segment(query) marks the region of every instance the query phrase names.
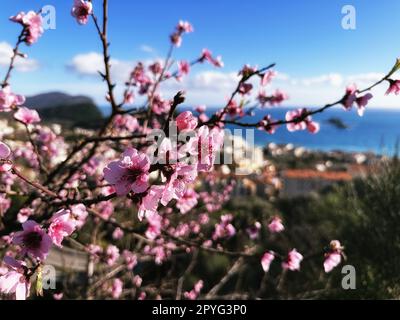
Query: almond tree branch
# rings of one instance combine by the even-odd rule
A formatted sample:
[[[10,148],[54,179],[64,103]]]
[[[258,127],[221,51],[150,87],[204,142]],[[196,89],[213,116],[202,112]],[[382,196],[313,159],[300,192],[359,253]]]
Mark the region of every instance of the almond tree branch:
[[[24,37],[26,29],[26,27],[23,27],[23,28],[19,36],[18,35],[17,41],[13,49],[13,54],[10,61],[6,74],[1,86],[3,88],[9,85],[9,83],[8,83],[11,76],[11,73],[14,68],[15,61],[17,57],[18,55],[19,57],[19,48],[20,44],[24,42]]]

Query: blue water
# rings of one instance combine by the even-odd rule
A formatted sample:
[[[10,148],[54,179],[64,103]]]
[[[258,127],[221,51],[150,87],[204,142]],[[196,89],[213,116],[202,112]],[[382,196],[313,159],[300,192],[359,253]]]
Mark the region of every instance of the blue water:
[[[288,132],[285,126],[280,126],[272,136],[263,131],[255,130],[255,144],[263,146],[271,142],[281,144],[292,143],[296,146],[303,146],[310,149],[321,150],[366,151],[370,151],[382,154],[393,154],[395,150],[397,141],[400,137],[400,106],[399,110],[377,109],[379,108],[367,109],[363,117],[359,117],[355,110],[349,111],[345,111],[340,108],[333,108],[323,113],[314,116],[314,120],[320,123],[321,128],[318,134],[311,134],[306,131],[299,132]],[[240,121],[247,122],[255,122],[263,118],[267,114],[271,114],[274,120],[284,119],[286,111],[290,108],[272,108],[268,109],[257,110],[254,117],[250,118],[244,118]],[[348,128],[346,129],[340,129],[327,122],[330,118],[339,118]],[[229,128],[237,128],[234,126],[229,126]]]

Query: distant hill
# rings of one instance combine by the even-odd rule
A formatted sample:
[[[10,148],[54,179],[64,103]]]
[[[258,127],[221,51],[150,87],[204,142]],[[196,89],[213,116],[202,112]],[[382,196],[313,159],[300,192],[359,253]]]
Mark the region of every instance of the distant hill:
[[[37,110],[44,121],[57,121],[71,125],[92,128],[98,127],[103,121],[103,117],[101,112],[92,99],[86,96],[74,96],[59,92],[50,92],[28,97],[27,98],[25,104],[28,107]]]

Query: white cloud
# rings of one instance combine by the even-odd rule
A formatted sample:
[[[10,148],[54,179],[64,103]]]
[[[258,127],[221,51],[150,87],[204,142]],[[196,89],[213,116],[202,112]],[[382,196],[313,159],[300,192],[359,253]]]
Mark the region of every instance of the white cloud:
[[[322,75],[314,77],[301,79],[300,83],[305,86],[309,86],[321,84],[327,84],[336,87],[338,87],[342,85],[344,80],[342,75],[337,73],[329,73],[331,74]],[[293,79],[295,82],[296,83],[296,79]]]
[[[226,73],[215,71],[206,71],[194,75],[193,77],[189,78],[187,82],[191,87],[199,90],[206,89],[210,89],[214,88],[223,91],[227,89],[233,89],[240,79],[240,77],[234,72],[230,73]]]
[[[266,91],[271,93],[276,89],[280,89],[286,92],[290,98],[282,105],[291,106],[318,106],[338,100],[344,93],[345,88],[348,84],[355,83],[362,89],[381,79],[385,75],[382,73],[371,73],[347,75],[333,72],[325,74],[302,78],[296,78],[284,73],[278,73],[272,83],[266,87]],[[236,72],[224,72],[219,71],[206,71],[191,75],[180,83],[172,81],[166,83],[162,88],[166,96],[172,96],[177,91],[182,89],[186,91],[187,101],[188,105],[206,104],[212,106],[220,106],[225,103],[236,86],[239,79]],[[387,86],[384,84],[373,90],[374,98],[370,104],[371,106],[388,107],[396,107],[400,104],[397,96],[384,96]],[[256,89],[259,87],[259,79],[253,78],[252,82]]]
[[[335,72],[307,77],[295,77],[279,72],[271,84],[266,87],[267,92],[271,93],[276,89],[281,89],[289,95],[290,99],[282,105],[287,106],[318,106],[338,100],[344,93],[345,88],[348,84],[356,83],[360,89],[367,87],[383,77],[382,73],[375,73],[353,74],[347,75]],[[239,78],[236,72],[224,72],[219,69],[213,69],[209,71],[196,72],[194,69],[191,74],[180,82],[173,79],[162,84],[161,90],[165,98],[172,98],[178,90],[184,90],[186,94],[186,105],[193,105],[205,104],[209,106],[220,106],[224,105],[237,85]],[[98,70],[103,71],[103,58],[101,54],[94,52],[75,55],[69,64],[70,68],[80,75],[98,76]],[[111,71],[113,80],[119,84],[116,89],[116,95],[122,94],[122,84],[128,78],[129,74],[136,62],[111,59]],[[397,97],[384,95],[386,88],[384,83],[382,88],[373,89],[374,98],[369,105],[373,106],[392,107],[399,105]],[[96,85],[96,90],[85,93],[93,96],[99,103],[104,104],[104,87]],[[252,81],[255,88],[259,88],[259,79],[254,77]],[[79,92],[79,86],[74,88],[74,93]],[[150,63],[146,59],[145,64]],[[254,94],[258,93],[254,89]]]
[[[23,58],[18,56],[15,61],[15,69],[21,72],[28,72],[36,70],[38,68],[39,64],[36,60],[27,58]],[[9,66],[11,56],[13,55],[13,49],[11,45],[9,43],[5,42],[0,42],[0,66],[5,67]]]
[[[100,71],[104,73],[104,68],[103,55],[99,53],[95,52],[91,52],[87,53],[79,54],[73,57],[71,61],[67,66],[72,70],[80,75],[89,76],[98,76],[98,72]],[[110,63],[111,67],[111,73],[114,80],[118,82],[123,82],[127,80],[129,76],[130,72],[135,64],[133,61],[126,61],[115,59],[111,59]]]
[[[368,85],[373,84],[373,83],[378,81],[384,77],[384,73],[374,73],[373,72],[369,73],[352,75],[351,75],[347,77],[347,83],[357,83],[359,86],[367,84]]]
[[[155,49],[152,47],[148,45],[144,44],[143,44],[138,48],[142,51],[146,53],[155,53]]]

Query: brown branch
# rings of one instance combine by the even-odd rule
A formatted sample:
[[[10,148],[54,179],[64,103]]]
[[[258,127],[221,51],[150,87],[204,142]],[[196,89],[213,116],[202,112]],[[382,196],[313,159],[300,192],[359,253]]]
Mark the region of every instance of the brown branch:
[[[217,249],[205,246],[201,244],[188,240],[174,236],[168,232],[164,230],[162,230],[162,234],[166,236],[179,243],[184,244],[188,246],[198,248],[204,251],[206,251],[212,253],[216,253],[223,254],[228,256],[241,257],[248,257],[246,258],[254,257],[254,253],[247,252],[240,252],[224,250]]]
[[[7,70],[6,74],[1,86],[3,88],[10,84],[8,83],[11,76],[11,73],[14,68],[15,60],[18,55],[19,57],[19,48],[20,44],[24,42],[24,37],[26,29],[24,26],[21,32],[13,49],[13,54],[11,57],[10,63]]]
[[[46,169],[43,165],[37,144],[33,141],[32,135],[29,129],[29,126],[26,124],[19,121],[18,122],[22,123],[25,127],[28,139],[30,143],[31,144],[37,159],[39,168],[41,173],[45,173],[46,174],[48,173]]]
[[[173,101],[170,110],[163,129],[167,134],[168,137],[169,135],[169,123],[171,120],[173,116],[174,112],[178,105],[183,103],[185,100],[185,98],[182,91],[180,91],[174,96]]]
[[[228,103],[219,116],[215,116],[208,121],[198,125],[205,125],[214,124],[220,122],[226,124],[231,124],[236,125],[242,127],[258,127],[260,126],[259,122],[255,123],[247,123],[239,122],[235,120],[222,120],[223,115],[226,113],[226,109],[230,102],[233,101],[234,96],[237,94],[240,86],[243,82],[249,79],[249,77],[245,78],[243,77],[240,81],[236,89],[232,94],[230,99]],[[309,116],[324,112],[326,110],[332,107],[342,103],[345,97],[342,98],[332,103],[327,104],[320,108],[313,110],[305,112],[302,116],[291,120],[278,120],[267,124],[267,127],[277,126],[292,123],[298,123],[303,121]],[[397,60],[395,66],[391,70],[391,71],[378,81],[366,88],[361,90],[357,90],[357,93],[363,93],[372,89],[380,84],[386,80],[399,68],[400,64],[400,60]],[[274,65],[274,64],[257,71],[250,75],[259,74]]]
[[[91,15],[100,38],[102,44],[103,50],[103,57],[105,72],[104,74],[100,73],[104,81],[106,81],[108,89],[108,97],[114,113],[118,111],[119,108],[116,102],[114,95],[114,90],[115,84],[112,83],[111,77],[110,66],[110,62],[109,47],[110,45],[107,38],[108,24],[108,0],[103,0],[103,17],[102,30],[100,27],[97,18],[94,14]]]
[[[100,195],[96,197],[87,199],[63,199],[63,201],[56,201],[52,204],[59,206],[65,206],[77,204],[83,204],[87,206],[88,206],[99,203],[104,201],[108,201],[112,199],[117,197],[116,193],[112,193],[112,194],[106,196]]]
[[[240,270],[243,264],[244,260],[242,257],[239,257],[232,266],[216,285],[215,284],[205,296],[205,299],[212,299],[225,284]]]
[[[220,122],[223,117],[226,113],[228,109],[229,106],[232,102],[235,97],[239,92],[241,85],[251,78],[256,75],[260,75],[261,74],[269,69],[273,68],[273,67],[277,64],[273,63],[268,66],[261,69],[255,71],[247,75],[243,75],[239,82],[238,83],[235,89],[232,93],[227,103],[220,114],[216,117],[215,114],[213,118],[206,122],[201,124],[201,125],[205,125],[212,124],[218,122]]]
[[[143,127],[145,132],[152,114],[152,106],[154,98],[154,96],[157,90],[159,85],[163,79],[166,71],[168,67],[169,61],[171,58],[173,51],[174,46],[171,42],[164,64],[163,67],[159,76],[152,89],[148,99],[148,105],[147,116],[144,123]]]
[[[13,166],[11,170],[11,173],[15,175],[28,184],[36,189],[37,189],[48,195],[53,198],[60,199],[61,199],[61,196],[51,191],[39,183],[31,181],[27,178],[14,166]]]
[[[182,291],[184,282],[186,278],[193,270],[197,262],[199,253],[199,250],[194,250],[191,261],[187,268],[180,278],[178,280],[177,287],[176,300],[180,300],[182,296]]]
[[[88,138],[85,140],[87,143],[94,142],[113,141],[118,141],[127,140],[138,139],[146,137],[146,135],[144,134],[132,134],[134,135],[124,136],[110,136],[96,137],[92,137]]]

